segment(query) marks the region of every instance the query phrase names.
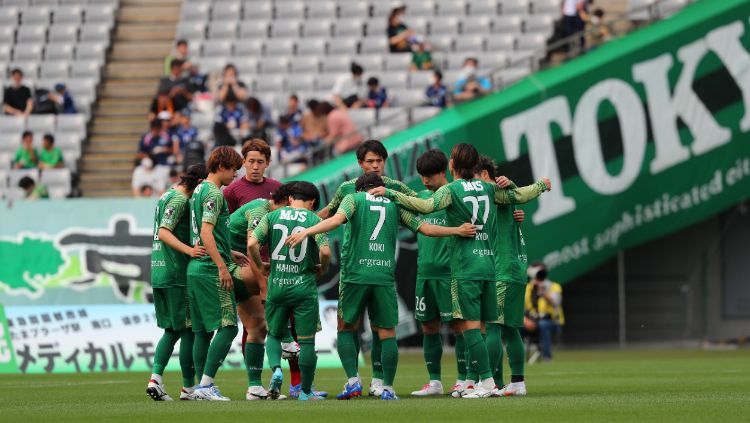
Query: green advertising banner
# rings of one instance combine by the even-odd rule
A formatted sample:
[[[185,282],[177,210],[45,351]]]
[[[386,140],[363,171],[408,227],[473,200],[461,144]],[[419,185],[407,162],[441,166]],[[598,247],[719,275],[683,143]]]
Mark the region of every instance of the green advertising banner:
[[[0,374],[10,373],[14,373],[18,372],[18,368],[16,364],[15,353],[11,337],[11,333],[9,330],[4,308],[2,304],[0,304]]]
[[[643,243],[701,221],[747,198],[750,191],[750,53],[749,2],[745,0],[701,1],[693,4],[675,16],[603,46],[585,56],[558,67],[531,76],[504,91],[473,102],[448,109],[435,118],[393,136],[383,141],[391,153],[386,173],[417,188],[422,188],[414,165],[419,153],[434,146],[448,152],[458,142],[469,142],[501,164],[501,172],[523,186],[545,175],[551,178],[555,188],[524,208],[529,218],[524,226],[530,260],[544,260],[552,270],[552,276],[564,283],[588,271],[625,248]],[[355,158],[351,153],[301,175],[300,179],[314,181],[329,198],[341,181],[359,174]]]

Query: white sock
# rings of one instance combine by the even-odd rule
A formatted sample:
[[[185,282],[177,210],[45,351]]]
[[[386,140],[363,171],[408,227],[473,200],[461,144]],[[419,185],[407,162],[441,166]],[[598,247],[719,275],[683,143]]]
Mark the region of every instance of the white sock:
[[[464,386],[466,387],[473,386],[477,383],[473,380],[466,379]]]
[[[382,386],[383,384],[383,380],[378,378],[373,378],[371,382],[371,385],[374,386]]]
[[[201,379],[200,384],[202,386],[207,386],[213,383],[214,383],[214,378],[208,376],[204,374]]]
[[[353,386],[356,383],[360,381],[359,376],[355,376],[348,379],[348,384],[349,386]]]
[[[494,379],[491,377],[481,381],[480,384],[484,389],[488,390],[492,390],[495,388],[495,384]]]
[[[395,392],[392,386],[383,386],[383,390],[386,390],[392,393],[394,393]]]
[[[437,380],[431,380],[430,379],[429,384],[436,386],[442,386],[442,385],[441,381]]]
[[[151,379],[160,385],[164,385],[163,384],[162,376],[158,374],[151,374]]]

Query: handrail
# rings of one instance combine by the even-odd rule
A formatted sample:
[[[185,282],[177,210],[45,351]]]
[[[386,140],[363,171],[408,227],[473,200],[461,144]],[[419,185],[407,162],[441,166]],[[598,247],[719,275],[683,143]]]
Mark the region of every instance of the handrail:
[[[498,78],[500,72],[523,64],[529,60],[530,69],[534,72],[552,67],[552,63],[544,63],[543,59],[547,57],[548,53],[556,51],[567,46],[574,47],[581,38],[592,33],[594,29],[585,29],[567,37],[560,39],[537,50],[530,50],[533,52],[527,57],[523,57],[508,61],[506,65],[494,68],[479,75],[490,78],[493,83],[492,93],[504,89],[507,85],[502,83],[502,79]],[[341,139],[358,134],[369,134],[376,127],[398,119],[402,115],[395,113],[382,120],[378,118],[376,122],[358,128],[354,131],[337,137],[333,142],[315,147],[309,150],[303,156],[281,161],[277,164],[283,168],[283,177],[289,177],[289,166],[298,163],[302,157],[306,160],[308,166],[313,166],[322,156],[325,161],[333,157],[332,153],[333,145]],[[647,12],[649,18],[644,21],[649,24],[662,18],[659,7],[671,0],[653,0],[653,3],[645,4],[616,15],[603,23],[610,27],[617,23],[631,21],[630,17],[632,13]],[[407,128],[429,118],[415,121],[413,117],[413,110],[425,104],[423,102],[404,107],[404,111],[407,115]],[[586,50],[578,48],[569,48],[568,60],[586,54]],[[617,35],[626,34],[640,27],[633,26],[630,30]],[[697,0],[685,0],[689,4]],[[671,9],[666,12],[672,12],[677,9]],[[377,109],[376,114],[379,114],[381,109]],[[495,85],[494,81],[501,81]]]

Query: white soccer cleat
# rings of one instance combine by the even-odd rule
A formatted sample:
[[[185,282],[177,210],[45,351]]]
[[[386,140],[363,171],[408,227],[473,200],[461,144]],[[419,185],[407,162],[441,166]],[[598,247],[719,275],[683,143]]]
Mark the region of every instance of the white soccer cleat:
[[[230,401],[230,398],[223,396],[216,385],[212,384],[204,386],[199,386],[195,389],[193,394],[197,400],[217,401]]]
[[[187,388],[183,387],[182,389],[181,387],[180,395],[179,399],[182,401],[193,401],[197,400],[194,395],[194,388]]]
[[[174,401],[166,392],[164,385],[160,384],[154,380],[150,380],[147,386],[146,393],[150,397],[155,401]]]
[[[505,397],[508,396],[526,396],[527,392],[525,382],[516,382],[514,383],[510,383],[497,391],[497,396]]]
[[[264,387],[260,386],[252,386],[247,389],[246,394],[246,400],[266,400],[268,397],[268,392]]]
[[[451,391],[451,396],[455,398],[459,398],[460,397],[460,393],[462,390],[465,383],[465,381],[461,380],[457,380],[455,384],[452,386]]]
[[[414,391],[410,394],[413,396],[422,396],[443,395],[443,387],[441,381],[430,381],[429,383],[424,385],[419,391]]]
[[[381,397],[383,392],[383,379],[373,378],[370,385],[369,390],[369,396]]]
[[[300,347],[297,342],[292,342],[290,343],[281,343],[282,354],[282,358],[287,360],[295,358],[299,356]]]
[[[476,384],[474,389],[469,394],[465,390],[461,398],[470,399],[487,398],[493,396],[497,396],[498,391],[495,387],[494,381],[490,378]]]

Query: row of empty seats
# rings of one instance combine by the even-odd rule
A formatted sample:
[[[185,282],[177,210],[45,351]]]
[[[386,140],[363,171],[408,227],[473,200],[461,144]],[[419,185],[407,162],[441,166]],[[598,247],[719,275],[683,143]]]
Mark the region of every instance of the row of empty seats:
[[[196,0],[188,0],[182,10],[181,21],[198,21],[205,20],[209,17],[214,20],[253,19],[317,19],[379,17],[387,17],[396,4],[406,4],[408,16],[450,16],[465,15],[478,16],[504,14],[547,13],[560,13],[560,0],[552,0],[414,0],[405,2],[382,0],[365,1],[353,0],[340,0],[336,1],[324,0],[278,0],[274,2],[269,0],[220,0],[216,1]]]
[[[119,5],[120,0],[0,0],[0,6],[28,7],[29,6],[45,6],[52,7],[57,6],[80,5],[110,5],[116,7]]]
[[[230,38],[253,39],[259,38],[340,37],[373,37],[386,38],[387,20],[380,18],[367,20],[360,18],[305,21],[285,19],[277,20],[215,21],[210,23],[202,22],[181,22],[177,29],[177,36],[190,40]],[[557,15],[504,15],[493,17],[489,16],[467,17],[446,16],[433,18],[415,17],[407,17],[407,24],[419,34],[428,35],[431,42],[432,36],[464,34],[477,34],[535,32],[550,33]]]
[[[66,198],[71,192],[71,188],[72,178],[70,169],[51,169],[40,171],[36,169],[10,170],[4,170],[0,169],[0,199],[13,200],[18,200],[24,197],[24,192],[18,186],[19,181],[24,177],[31,177],[37,184],[41,183],[47,187],[50,198]]]
[[[29,25],[36,25],[47,26],[52,23],[56,24],[61,23],[66,23],[78,25],[82,23],[103,23],[111,26],[114,22],[114,14],[115,6],[104,4],[102,5],[91,5],[84,7],[77,5],[63,5],[56,7],[50,7],[42,5],[37,5],[19,8],[12,5],[0,8],[0,24],[14,26],[20,23],[22,27]]]

